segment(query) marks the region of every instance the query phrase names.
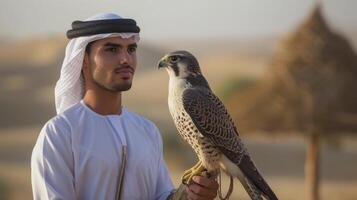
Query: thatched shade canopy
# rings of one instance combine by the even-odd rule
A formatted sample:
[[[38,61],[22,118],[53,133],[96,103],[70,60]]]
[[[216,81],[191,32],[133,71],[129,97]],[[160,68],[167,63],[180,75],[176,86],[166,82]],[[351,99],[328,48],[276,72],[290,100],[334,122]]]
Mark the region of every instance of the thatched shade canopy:
[[[241,130],[261,130],[279,132],[293,132],[308,133],[312,130],[317,130],[323,134],[334,133],[357,132],[357,57],[348,41],[340,35],[331,31],[321,14],[321,7],[317,5],[306,21],[297,28],[297,30],[282,40],[273,59],[271,66],[267,71],[268,75],[255,88],[236,95],[230,102],[230,109]]]

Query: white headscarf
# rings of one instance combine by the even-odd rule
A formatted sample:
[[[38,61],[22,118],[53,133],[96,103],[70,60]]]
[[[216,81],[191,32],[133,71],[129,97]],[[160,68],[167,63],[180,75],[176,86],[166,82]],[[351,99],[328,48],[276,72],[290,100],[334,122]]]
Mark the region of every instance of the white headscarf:
[[[135,41],[138,42],[140,38],[138,33],[107,33],[105,34],[100,34],[89,36],[85,36],[71,39],[67,45],[64,59],[61,70],[61,74],[59,79],[56,84],[55,89],[55,101],[57,114],[59,114],[66,110],[66,109],[80,101],[83,97],[84,93],[84,86],[83,77],[81,76],[81,72],[84,55],[87,44],[93,41],[102,39],[110,37],[115,37],[119,36],[123,38],[129,38],[133,36],[135,37]],[[91,17],[83,21],[103,20],[108,19],[120,19],[124,17],[111,13],[106,13],[104,14],[99,14]]]

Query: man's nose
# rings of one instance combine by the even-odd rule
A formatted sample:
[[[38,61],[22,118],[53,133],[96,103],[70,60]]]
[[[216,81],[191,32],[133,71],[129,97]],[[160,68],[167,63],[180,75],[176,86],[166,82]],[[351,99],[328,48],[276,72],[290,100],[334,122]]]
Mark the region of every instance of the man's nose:
[[[119,53],[119,56],[118,54],[120,64],[127,63],[129,62],[131,58],[128,52],[126,51],[121,51],[123,52]]]

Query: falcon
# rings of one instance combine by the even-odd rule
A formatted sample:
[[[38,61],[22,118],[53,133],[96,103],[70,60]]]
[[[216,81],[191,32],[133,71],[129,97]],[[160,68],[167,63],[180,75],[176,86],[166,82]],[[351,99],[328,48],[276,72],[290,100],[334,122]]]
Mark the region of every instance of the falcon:
[[[186,51],[175,51],[164,56],[158,63],[158,68],[166,68],[169,75],[169,88],[168,103],[170,112],[180,135],[193,149],[197,155],[199,160],[195,166],[185,172],[182,179],[183,183],[190,184],[193,176],[202,174],[205,170],[208,174],[219,174],[221,168],[230,177],[232,182],[232,177],[237,177],[240,181],[252,200],[262,200],[264,198],[270,200],[277,200],[276,196],[257,169],[240,138],[236,127],[233,121],[224,105],[220,100],[212,91],[206,79],[202,74],[198,61],[192,54]]]

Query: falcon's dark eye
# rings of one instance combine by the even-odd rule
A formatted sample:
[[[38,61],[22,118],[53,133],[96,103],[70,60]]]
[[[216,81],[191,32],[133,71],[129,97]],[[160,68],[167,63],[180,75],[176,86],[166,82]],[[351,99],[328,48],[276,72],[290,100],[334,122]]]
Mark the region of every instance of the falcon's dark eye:
[[[177,56],[171,56],[170,55],[169,60],[171,63],[176,63],[179,59],[179,57]]]

